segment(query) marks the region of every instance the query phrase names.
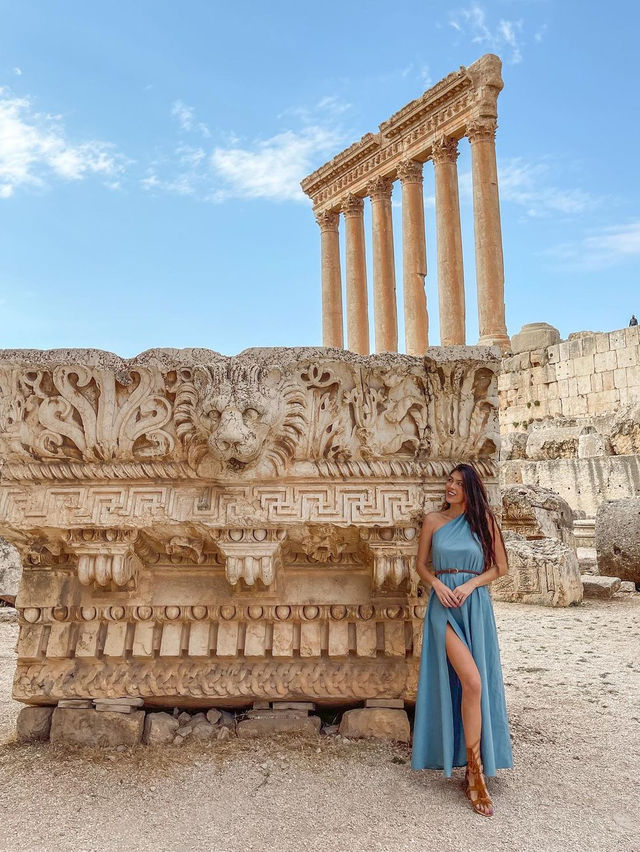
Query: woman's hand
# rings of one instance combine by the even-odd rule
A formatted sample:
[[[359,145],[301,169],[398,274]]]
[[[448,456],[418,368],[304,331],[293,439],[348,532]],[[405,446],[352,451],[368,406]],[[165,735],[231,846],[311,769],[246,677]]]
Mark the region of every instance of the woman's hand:
[[[468,580],[452,590],[453,594],[456,599],[456,606],[461,606],[473,591],[475,590],[476,586],[473,580]]]
[[[437,579],[433,581],[432,586],[433,590],[441,604],[445,607],[450,608],[459,606],[457,598],[455,595],[455,590],[450,589],[448,586],[441,581]]]

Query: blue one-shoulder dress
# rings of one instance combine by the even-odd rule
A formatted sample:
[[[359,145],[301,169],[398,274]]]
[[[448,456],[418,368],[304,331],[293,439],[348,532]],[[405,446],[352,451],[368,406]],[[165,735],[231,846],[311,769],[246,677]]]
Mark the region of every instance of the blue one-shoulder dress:
[[[411,765],[413,769],[441,769],[448,778],[453,768],[466,765],[466,749],[461,714],[461,683],[446,656],[445,639],[446,627],[449,623],[458,636],[468,647],[477,665],[482,681],[481,709],[482,716],[481,754],[485,775],[494,776],[498,768],[512,768],[512,754],[496,626],[491,598],[487,586],[481,586],[473,591],[459,608],[444,608],[432,589],[424,621],[423,638],[416,703]],[[434,571],[457,568],[459,573],[442,573],[438,578],[453,589],[482,571],[484,560],[482,548],[463,514],[436,529],[432,538],[432,559]]]

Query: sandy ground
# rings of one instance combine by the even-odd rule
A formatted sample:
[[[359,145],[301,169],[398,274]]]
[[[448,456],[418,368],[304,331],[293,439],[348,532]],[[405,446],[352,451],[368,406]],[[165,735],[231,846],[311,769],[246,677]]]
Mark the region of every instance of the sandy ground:
[[[9,850],[197,850],[232,852],[279,849],[283,852],[405,850],[542,852],[548,850],[640,852],[640,639],[640,594],[558,610],[512,604],[496,604],[516,765],[489,783],[497,811],[492,821],[473,814],[462,794],[459,774],[448,782],[437,772],[411,772],[408,748],[370,742],[344,742],[339,736],[323,737],[312,743],[296,740],[190,745],[153,750],[142,747],[126,752],[61,751],[49,746],[18,746],[12,740],[18,706],[10,697],[17,627],[0,612],[0,850]]]

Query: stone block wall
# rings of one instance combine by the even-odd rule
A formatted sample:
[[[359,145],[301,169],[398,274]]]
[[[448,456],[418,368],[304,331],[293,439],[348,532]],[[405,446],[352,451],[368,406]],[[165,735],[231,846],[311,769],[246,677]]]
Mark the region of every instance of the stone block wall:
[[[620,407],[640,399],[640,332],[637,326],[609,332],[597,333],[579,332],[565,341],[537,349],[521,352],[504,358],[502,363],[503,371],[499,378],[500,426],[502,434],[526,429],[531,422],[552,418],[574,418],[585,419],[613,413]]]

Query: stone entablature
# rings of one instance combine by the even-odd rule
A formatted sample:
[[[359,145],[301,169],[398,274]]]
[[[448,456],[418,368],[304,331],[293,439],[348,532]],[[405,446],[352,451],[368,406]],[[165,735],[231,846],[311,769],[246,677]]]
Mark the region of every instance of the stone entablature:
[[[341,213],[344,217],[346,248],[347,349],[363,354],[369,353],[366,256],[363,223],[363,197],[371,200],[375,351],[398,351],[396,292],[391,193],[395,179],[402,183],[402,246],[406,354],[422,355],[428,345],[428,317],[424,286],[427,267],[422,179],[423,164],[431,159],[434,165],[441,345],[466,343],[463,263],[457,169],[458,141],[466,136],[471,144],[475,246],[480,344],[508,348],[509,342],[505,323],[503,258],[495,146],[497,122],[497,98],[503,86],[500,58],[488,53],[467,68],[461,67],[379,125],[379,132],[365,136],[300,182],[303,190],[312,200],[316,219],[321,230],[323,337],[325,346],[344,347],[339,225]]]
[[[497,98],[504,85],[501,74],[501,62],[497,56],[486,54],[467,68],[463,67],[449,75],[379,125],[379,133],[368,133],[304,179],[301,184],[304,191],[311,199],[317,212],[341,210],[343,197],[350,193],[357,196],[368,196],[367,183],[371,178],[383,173],[387,177],[396,179],[403,160],[425,161],[433,156],[433,150],[443,138],[455,141],[465,136],[468,127],[474,127],[473,122],[483,118],[497,119]]]
[[[129,360],[93,350],[0,352],[0,533],[19,549],[24,567],[18,598],[20,633],[14,696],[28,703],[54,703],[58,698],[138,695],[148,702],[190,705],[212,701],[238,706],[263,697],[335,701],[377,697],[414,698],[423,607],[413,566],[423,511],[441,504],[443,478],[458,460],[473,460],[487,480],[493,502],[498,504],[496,454],[498,439],[496,380],[499,361],[492,349],[429,349],[424,359],[393,355],[363,357],[325,349],[255,349],[230,358],[205,350],[153,350]]]

